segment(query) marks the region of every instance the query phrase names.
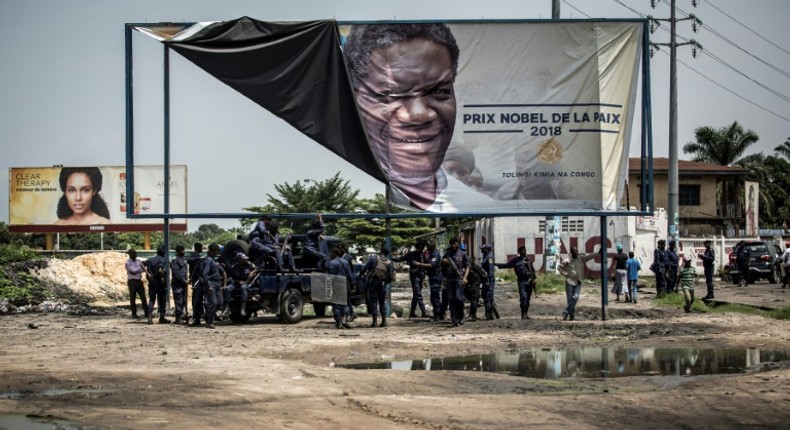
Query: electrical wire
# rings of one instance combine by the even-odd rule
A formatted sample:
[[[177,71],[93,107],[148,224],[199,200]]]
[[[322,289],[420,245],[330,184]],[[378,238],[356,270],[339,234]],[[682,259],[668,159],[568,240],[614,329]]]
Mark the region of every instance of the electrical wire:
[[[589,15],[588,15],[570,3],[566,0],[563,0],[563,2],[575,10],[588,18],[592,19],[593,18]]]
[[[742,23],[719,8],[712,2],[708,0],[707,4],[715,9],[722,14],[726,16],[737,23],[757,36],[785,53],[790,54],[790,51],[788,51],[767,38],[756,32],[756,31]]]

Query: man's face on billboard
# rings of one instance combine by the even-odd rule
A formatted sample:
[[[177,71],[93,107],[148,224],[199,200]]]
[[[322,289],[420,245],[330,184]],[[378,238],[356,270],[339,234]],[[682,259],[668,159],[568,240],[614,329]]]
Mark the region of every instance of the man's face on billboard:
[[[405,184],[415,184],[433,177],[440,166],[453,134],[456,111],[456,103],[453,86],[454,76],[450,54],[444,45],[423,39],[412,39],[371,51],[369,72],[361,78],[356,93],[364,124],[372,149],[379,158],[385,171],[393,182]]]

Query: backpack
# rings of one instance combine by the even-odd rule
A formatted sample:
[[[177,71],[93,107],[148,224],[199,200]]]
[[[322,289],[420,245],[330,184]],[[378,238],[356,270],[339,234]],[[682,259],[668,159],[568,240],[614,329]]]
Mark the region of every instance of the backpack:
[[[389,277],[389,268],[392,263],[390,260],[386,260],[380,257],[377,257],[377,261],[375,267],[372,274],[382,282],[387,282]]]

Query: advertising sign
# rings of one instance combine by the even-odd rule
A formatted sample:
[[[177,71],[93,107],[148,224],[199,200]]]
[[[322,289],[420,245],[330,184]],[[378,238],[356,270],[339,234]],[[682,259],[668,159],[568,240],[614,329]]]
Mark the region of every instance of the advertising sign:
[[[393,201],[400,206],[434,212],[484,211],[493,212],[570,209],[617,210],[625,179],[641,52],[642,24],[631,22],[580,22],[482,23],[421,24],[387,23],[341,26],[344,54],[369,144],[391,186]]]
[[[163,166],[139,166],[135,168],[135,196],[126,196],[126,168],[122,166],[106,167],[39,167],[11,168],[9,174],[9,230],[13,232],[37,232],[144,231],[162,231],[162,219],[130,219],[126,217],[127,205],[132,205],[135,214],[164,213],[164,193]],[[170,213],[187,213],[187,167],[183,165],[171,166],[169,187],[170,199]],[[173,220],[169,227],[174,231],[186,231],[186,220]]]

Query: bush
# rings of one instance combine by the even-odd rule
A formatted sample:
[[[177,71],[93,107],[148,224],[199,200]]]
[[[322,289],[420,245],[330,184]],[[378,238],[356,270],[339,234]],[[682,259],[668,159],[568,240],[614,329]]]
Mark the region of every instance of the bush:
[[[4,244],[0,244],[0,264],[4,264],[32,260],[38,258],[38,254],[33,250],[27,247],[23,246],[22,247]]]

